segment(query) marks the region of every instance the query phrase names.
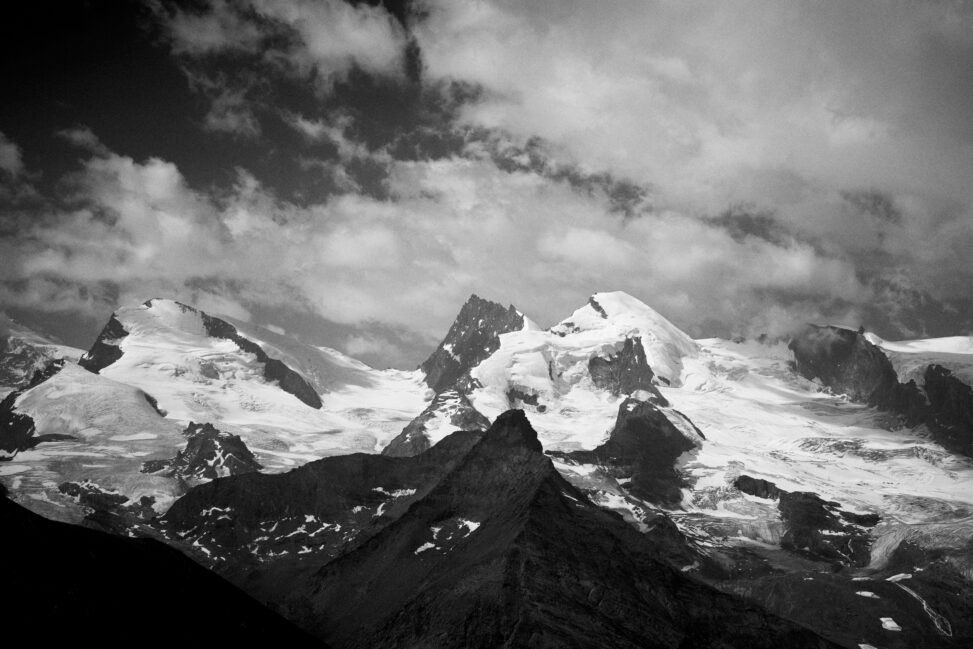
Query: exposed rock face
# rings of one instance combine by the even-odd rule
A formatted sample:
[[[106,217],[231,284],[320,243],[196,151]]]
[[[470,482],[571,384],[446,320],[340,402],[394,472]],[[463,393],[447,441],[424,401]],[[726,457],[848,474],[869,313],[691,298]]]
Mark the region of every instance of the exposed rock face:
[[[912,381],[906,384],[899,383],[891,363],[882,351],[860,333],[836,327],[821,327],[810,325],[790,343],[789,348],[794,352],[797,371],[806,378],[820,380],[834,391],[847,394],[851,400],[871,405],[897,414],[911,427],[925,422],[936,441],[951,451],[973,457],[973,389],[952,376],[950,371],[938,365],[929,365],[924,373],[922,390]]]
[[[537,437],[521,410],[501,414],[487,433],[437,485],[385,529],[335,561],[293,583],[280,610],[335,647],[390,647],[427,646],[480,648],[507,647],[613,647],[832,647],[812,633],[729,595],[721,594],[660,561],[651,542],[616,515],[599,509],[561,477],[541,451]]]
[[[421,364],[420,369],[425,373],[427,384],[437,393],[453,387],[459,379],[498,349],[500,345],[499,336],[504,333],[520,330],[524,325],[524,317],[512,306],[505,307],[472,295],[460,311],[443,341],[428,359]]]
[[[734,482],[734,486],[741,491],[748,494],[762,498],[771,499],[779,499],[782,491],[778,489],[774,483],[762,479],[758,479],[745,475],[740,475]]]
[[[590,359],[588,367],[591,378],[596,386],[609,391],[614,395],[630,394],[638,390],[645,390],[654,394],[661,405],[668,405],[653,383],[654,374],[647,362],[645,353],[640,337],[625,338],[623,348],[618,353],[608,358],[594,357]]]
[[[14,403],[21,392],[16,391],[9,394],[0,404],[0,449],[1,457],[14,455],[18,452],[31,448],[38,443],[35,437],[35,425],[33,420],[30,416],[15,412]]]
[[[953,452],[973,457],[973,389],[952,375],[950,371],[938,365],[931,365],[925,370],[923,387],[929,402],[929,411],[925,419],[937,442]]]
[[[56,374],[63,369],[67,361],[65,358],[50,360],[45,366],[34,371],[27,385],[27,389],[32,388],[42,383]]]
[[[407,510],[410,505],[426,494],[474,445],[482,433],[457,432],[424,453],[411,457],[388,457],[366,454],[330,457],[310,463],[284,474],[249,474],[230,477],[195,487],[174,503],[159,523],[169,537],[204,548],[204,556],[199,557],[219,570],[230,570],[230,576],[242,581],[253,567],[260,566],[261,577],[251,577],[247,583],[262,597],[274,598],[287,588],[280,578],[298,560],[323,562],[379,530]]]
[[[452,431],[461,430],[467,431],[484,430],[489,427],[489,420],[475,409],[465,395],[455,390],[447,390],[438,394],[424,411],[409,423],[398,436],[391,441],[381,453],[385,456],[407,456],[416,455],[429,449],[440,437],[431,442],[430,436],[442,433],[441,428],[445,425],[451,426]]]
[[[119,345],[120,341],[129,334],[121,323],[113,314],[90,349],[79,361],[79,365],[91,372],[96,374],[122,357],[123,353]]]
[[[188,441],[186,447],[170,460],[155,460],[144,463],[142,467],[142,473],[164,472],[167,476],[185,479],[206,480],[258,471],[262,468],[250,450],[239,436],[223,432],[208,423],[200,424],[191,422],[183,432]]]
[[[696,449],[700,444],[699,440],[688,437],[672,423],[655,404],[629,397],[620,404],[616,423],[607,442],[591,451],[573,451],[562,456],[584,464],[598,464],[610,469],[613,477],[622,482],[629,493],[639,499],[666,507],[677,507],[682,499],[681,487],[687,486],[675,467],[678,458],[684,453]]]
[[[311,386],[298,374],[281,361],[277,359],[270,358],[259,345],[241,335],[234,326],[224,321],[200,312],[208,335],[233,341],[242,351],[253,354],[264,366],[264,375],[266,379],[278,382],[281,389],[293,395],[310,407],[319,409],[323,406],[320,398]]]
[[[785,527],[785,532],[781,540],[781,546],[786,549],[797,551],[803,550],[822,558],[860,567],[867,565],[870,558],[870,540],[866,529],[843,522],[836,513],[840,503],[824,501],[816,494],[808,492],[781,492],[778,508]],[[878,524],[876,519],[871,526]]]
[[[863,567],[869,564],[871,540],[868,530],[878,524],[880,517],[874,514],[858,514],[839,510],[840,503],[825,501],[816,494],[809,492],[790,492],[780,489],[772,482],[741,475],[734,482],[734,486],[745,493],[760,497],[778,500],[778,506],[784,526],[784,533],[781,539],[781,547],[793,551],[804,553],[814,558],[848,566]]]
[[[180,636],[199,646],[250,646],[255,645],[304,647],[323,646],[219,577],[164,544],[149,539],[129,539],[41,518],[7,499],[5,489],[0,484],[0,518],[3,522],[3,532],[0,536],[0,556],[4,557],[3,579],[5,594],[4,615],[29,629],[41,644],[77,644],[79,630],[97,627],[98,643],[107,646],[126,646],[150,633],[159,620],[177,621]],[[186,614],[186,602],[206,602],[206,615]]]
[[[900,388],[896,373],[891,363],[882,351],[857,332],[837,327],[808,325],[789,345],[794,354],[798,373],[809,379],[817,379],[837,392],[847,394],[851,400],[888,409],[894,405]]]
[[[0,403],[0,462],[21,451],[27,450],[45,442],[74,439],[71,435],[51,434],[37,435],[33,417],[16,411],[15,403],[24,392],[19,390],[9,393]],[[32,380],[31,387],[35,385]]]

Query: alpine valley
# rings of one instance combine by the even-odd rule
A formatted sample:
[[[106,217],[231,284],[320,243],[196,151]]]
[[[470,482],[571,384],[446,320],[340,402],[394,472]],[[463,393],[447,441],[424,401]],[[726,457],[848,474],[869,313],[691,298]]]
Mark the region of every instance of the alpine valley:
[[[516,309],[471,296],[434,353],[414,371],[377,370],[330,348],[312,346],[262,328],[161,298],[117,309],[87,352],[13,325],[0,343],[0,474],[7,609],[41,641],[63,638],[82,625],[125,630],[102,644],[122,644],[134,633],[149,633],[164,616],[192,643],[230,641],[337,647],[721,647],[904,649],[973,646],[973,336],[890,342],[864,330],[814,324],[783,339],[694,340],[630,294],[599,292],[561,322],[544,329]]]

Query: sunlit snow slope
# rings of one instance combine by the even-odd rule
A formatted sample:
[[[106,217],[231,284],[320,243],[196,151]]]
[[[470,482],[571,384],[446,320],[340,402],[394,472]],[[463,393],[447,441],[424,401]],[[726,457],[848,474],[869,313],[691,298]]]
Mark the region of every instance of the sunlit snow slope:
[[[681,385],[684,362],[698,355],[697,345],[685,334],[656,312],[638,300],[622,292],[595,294],[586,305],[548,331],[532,326],[500,336],[500,349],[471,371],[471,375],[480,385],[469,397],[475,408],[492,420],[512,405],[525,408],[546,449],[563,450],[594,447],[603,442],[613,425],[619,404],[628,394],[597,385],[591,371],[592,358],[609,359],[621,355],[627,340],[639,339],[645,360],[654,374],[652,385]]]
[[[89,372],[74,364],[68,364],[59,372],[36,387],[20,395],[16,402],[17,411],[32,418],[39,435],[55,435],[62,438],[17,453],[12,460],[0,463],[0,473],[14,496],[30,509],[53,518],[72,519],[79,515],[67,499],[60,496],[57,488],[62,482],[91,480],[106,489],[124,493],[135,501],[145,494],[155,497],[161,513],[179,492],[178,485],[173,481],[139,472],[142,462],[151,457],[167,454],[184,443],[179,423],[160,416],[138,389]]]

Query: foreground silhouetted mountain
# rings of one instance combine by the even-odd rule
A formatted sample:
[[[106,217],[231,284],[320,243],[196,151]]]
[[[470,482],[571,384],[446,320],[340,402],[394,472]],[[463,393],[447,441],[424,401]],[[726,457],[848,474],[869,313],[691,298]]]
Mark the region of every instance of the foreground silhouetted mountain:
[[[6,490],[0,484],[0,553],[5,559],[2,571],[4,596],[3,613],[10,627],[29,634],[30,643],[43,647],[63,642],[125,647],[137,644],[158,644],[167,636],[175,643],[196,646],[224,646],[264,644],[271,646],[309,647],[322,645],[214,574],[164,544],[148,539],[128,539],[39,517],[7,499]]]
[[[451,473],[396,521],[357,548],[298,583],[283,601],[282,612],[301,626],[337,647],[696,647],[826,647],[832,645],[811,632],[684,575],[659,560],[650,542],[616,515],[597,508],[555,471],[522,410],[503,413]]]
[[[262,599],[273,600],[291,587],[284,575],[296,569],[294,565],[328,561],[373,534],[406,511],[411,504],[428,493],[464,457],[481,433],[456,433],[418,456],[397,458],[363,454],[330,457],[315,461],[283,474],[270,475],[251,473],[220,479],[195,488],[175,502],[159,523],[161,531],[168,537],[202,550],[199,558],[238,583],[246,582],[249,591]]]

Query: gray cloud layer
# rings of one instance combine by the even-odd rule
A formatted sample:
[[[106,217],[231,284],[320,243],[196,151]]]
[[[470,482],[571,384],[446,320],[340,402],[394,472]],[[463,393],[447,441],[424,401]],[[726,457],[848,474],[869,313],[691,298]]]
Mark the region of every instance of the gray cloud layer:
[[[562,317],[596,290],[626,289],[695,334],[781,332],[804,320],[860,321],[869,307],[896,297],[875,280],[931,292],[939,298],[969,297],[973,240],[973,123],[973,20],[966,4],[932,2],[778,3],[426,1],[410,22],[410,32],[381,8],[292,0],[286,2],[212,3],[206,12],[161,11],[175,56],[199,78],[211,56],[258,55],[265,73],[313,79],[322,99],[355,69],[402,84],[410,37],[418,45],[424,89],[433,94],[458,82],[478,89],[462,102],[455,122],[440,125],[466,144],[436,159],[396,160],[391,147],[370,148],[353,138],[354,118],[339,111],[248,105],[245,87],[201,85],[214,99],[206,127],[261,138],[256,113],[270,111],[308,142],[330,142],[338,152],[328,158],[302,153],[304,167],[328,175],[340,192],[312,204],[284,199],[243,168],[233,185],[215,191],[191,186],[175,164],[159,159],[136,160],[108,149],[81,127],[62,135],[85,151],[80,169],[62,183],[63,194],[31,207],[11,207],[18,233],[0,240],[1,304],[23,308],[75,308],[95,313],[110,303],[162,294],[194,300],[206,308],[248,318],[247,304],[295,304],[340,323],[379,322],[438,338],[469,292],[516,304],[543,323]],[[25,195],[29,188],[16,142],[0,137],[1,196]],[[365,161],[382,170],[383,197],[363,193],[348,169]],[[407,357],[370,333],[347,339],[346,350]],[[622,211],[606,182],[579,182],[585,177],[627,179],[630,197]],[[547,167],[529,156],[540,140]]]

